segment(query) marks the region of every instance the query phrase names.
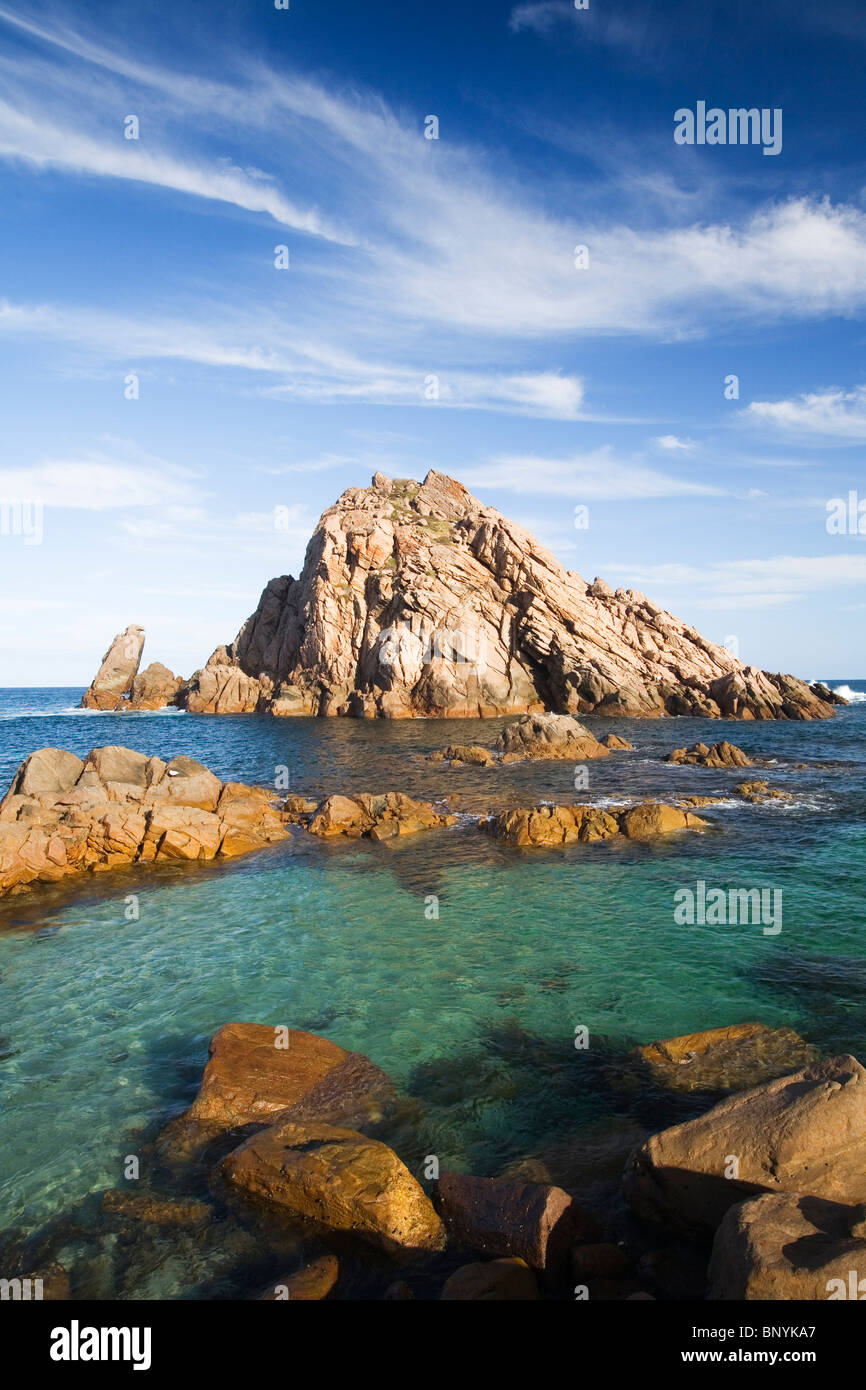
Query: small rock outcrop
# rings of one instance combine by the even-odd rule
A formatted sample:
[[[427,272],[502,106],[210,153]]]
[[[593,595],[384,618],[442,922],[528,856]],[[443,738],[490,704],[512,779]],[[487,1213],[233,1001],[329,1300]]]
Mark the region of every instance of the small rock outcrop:
[[[44,748],[30,755],[20,766],[0,807],[0,895],[40,882],[50,883],[78,873],[162,860],[206,860],[243,854],[285,837],[288,832],[270,789],[222,782],[201,763],[179,754],[168,762],[117,745],[93,749],[84,761],[62,749]]]
[[[628,751],[634,749],[635,745],[619,735],[609,733],[600,741],[604,746],[610,750],[623,750]]]
[[[502,731],[496,748],[505,757],[514,757],[538,760],[549,759],[573,759],[577,761],[606,757],[610,750],[575,718],[568,715],[546,714],[529,714],[509,725]]]
[[[613,812],[587,805],[567,806],[542,805],[505,811],[487,819],[485,826],[496,838],[514,846],[555,846],[579,842],[586,843],[622,836],[634,840],[645,840],[678,831],[706,828],[709,823],[694,814],[666,804],[648,802],[625,811]]]
[[[669,763],[697,765],[712,768],[726,768],[752,766],[753,762],[743,750],[727,741],[722,741],[710,746],[699,742],[687,748],[674,749],[664,760]]]
[[[795,1192],[853,1205],[866,1200],[866,1071],[854,1057],[843,1055],[805,1068],[725,1100],[705,1114],[652,1136],[632,1154],[623,1179],[628,1202],[638,1217],[694,1231],[714,1231],[730,1207],[762,1192]]]
[[[158,662],[153,662],[135,677],[128,704],[122,704],[119,708],[131,711],[155,711],[173,703],[175,697],[182,683],[167,667]]]
[[[442,1250],[446,1242],[445,1230],[428,1197],[395,1153],[386,1145],[357,1132],[319,1122],[299,1123],[282,1120],[251,1137],[225,1159],[221,1168],[223,1178],[238,1193],[302,1217],[310,1218],[330,1230],[350,1232],[390,1253]]]
[[[131,624],[124,632],[117,634],[103,658],[100,668],[82,699],[82,707],[95,710],[108,711],[114,710],[131,695],[139,667],[145,639],[144,631],[139,625]]]

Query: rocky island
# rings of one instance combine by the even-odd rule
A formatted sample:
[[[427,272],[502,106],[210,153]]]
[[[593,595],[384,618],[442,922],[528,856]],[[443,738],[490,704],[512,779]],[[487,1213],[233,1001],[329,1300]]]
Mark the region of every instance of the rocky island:
[[[633,589],[614,589],[598,577],[591,583],[563,566],[529,532],[472,496],[460,482],[432,469],[421,483],[375,475],[369,488],[350,488],[322,515],[308,546],[300,578],[283,575],[268,582],[256,609],[230,644],[219,647],[189,679],[181,680],[158,662],[138,674],[144,638],[136,624],[116,637],[82,703],[91,709],[133,711],[174,704],[191,712],[454,718],[542,712],[640,717],[673,715],[742,719],[824,719],[841,700],[825,686],[745,665],[723,646],[710,641]]]

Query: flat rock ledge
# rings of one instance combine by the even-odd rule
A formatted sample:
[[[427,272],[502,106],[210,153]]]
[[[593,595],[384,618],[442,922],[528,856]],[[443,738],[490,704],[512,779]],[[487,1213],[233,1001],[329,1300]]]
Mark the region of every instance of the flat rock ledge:
[[[173,860],[200,861],[235,857],[263,847],[288,835],[284,816],[274,805],[275,794],[271,789],[221,781],[201,763],[180,754],[167,762],[116,745],[93,749],[84,760],[62,749],[44,748],[33,753],[20,766],[0,807],[0,896],[22,890],[36,883],[55,883],[71,875],[112,869],[123,865]]]

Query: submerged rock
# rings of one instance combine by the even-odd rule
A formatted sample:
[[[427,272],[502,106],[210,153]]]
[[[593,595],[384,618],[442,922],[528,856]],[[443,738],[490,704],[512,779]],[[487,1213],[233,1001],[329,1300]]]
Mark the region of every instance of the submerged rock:
[[[192,1200],[180,1200],[156,1197],[149,1193],[129,1193],[118,1190],[109,1190],[103,1194],[101,1208],[104,1213],[116,1215],[132,1220],[164,1226],[201,1228],[209,1223],[213,1215],[213,1208],[208,1204]]]
[[[337,1286],[340,1274],[339,1258],[332,1254],[324,1254],[298,1270],[277,1280],[258,1296],[261,1301],[321,1301],[327,1299]]]
[[[794,1191],[851,1204],[866,1200],[866,1071],[852,1056],[844,1055],[809,1066],[723,1101],[704,1115],[652,1136],[631,1155],[624,1176],[625,1195],[634,1212],[642,1218],[697,1231],[715,1230],[728,1208],[763,1191]]]
[[[681,1092],[710,1091],[720,1092],[745,1090],[817,1061],[819,1056],[817,1049],[808,1044],[793,1030],[787,1027],[771,1028],[756,1021],[711,1029],[654,1042],[636,1049],[626,1057],[626,1065],[632,1064],[634,1074],[663,1089]]]
[[[252,1123],[268,1124],[278,1115],[288,1114],[297,1119],[318,1119],[334,1124],[377,1123],[391,1104],[396,1090],[386,1074],[360,1053],[348,1051],[328,1039],[302,1031],[249,1023],[229,1023],[220,1028],[211,1040],[208,1060],[196,1100],[183,1118],[220,1129],[229,1129]]]
[[[729,1209],[715,1235],[709,1270],[711,1300],[797,1300],[862,1299],[866,1293],[866,1282],[860,1282],[866,1268],[866,1209],[793,1192],[763,1195]]]
[[[231,1187],[246,1197],[255,1198],[281,1210],[309,1218],[334,1231],[347,1231],[391,1253],[441,1250],[445,1243],[445,1230],[429,1199],[396,1154],[384,1144],[354,1131],[321,1123],[300,1124],[282,1119],[249,1139],[223,1161],[221,1173]]]

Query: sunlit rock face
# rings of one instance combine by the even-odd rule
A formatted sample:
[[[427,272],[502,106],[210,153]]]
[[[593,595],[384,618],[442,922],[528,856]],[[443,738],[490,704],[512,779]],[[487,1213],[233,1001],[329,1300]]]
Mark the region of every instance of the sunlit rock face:
[[[349,489],[324,513],[309,544],[301,578],[279,577],[267,584],[257,608],[229,647],[220,647],[180,690],[176,700],[191,711],[406,717],[483,717],[548,710],[576,714],[812,719],[832,715],[828,690],[742,664],[728,649],[711,642],[633,589],[616,589],[565,569],[530,533],[472,496],[458,481],[432,470],[422,484],[375,475],[371,487]]]

